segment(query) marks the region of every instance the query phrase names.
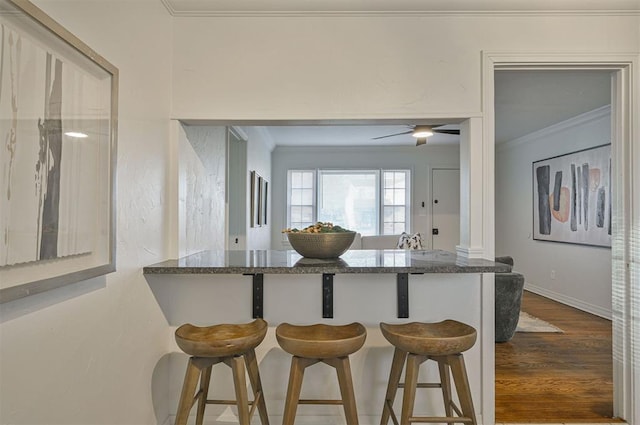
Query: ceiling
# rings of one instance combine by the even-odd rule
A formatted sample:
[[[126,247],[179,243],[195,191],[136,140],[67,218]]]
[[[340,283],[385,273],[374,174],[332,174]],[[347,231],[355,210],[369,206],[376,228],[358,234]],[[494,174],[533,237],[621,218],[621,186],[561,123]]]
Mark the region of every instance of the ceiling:
[[[510,141],[597,108],[610,104],[610,73],[606,71],[497,71],[495,79],[495,137],[498,144]],[[415,139],[408,134],[377,140],[371,140],[376,137],[408,131],[410,125],[418,123],[429,123],[429,119],[419,121],[408,121],[404,124],[392,125],[374,122],[366,125],[281,125],[264,127],[277,146],[415,146]],[[459,143],[459,136],[436,134],[428,139],[428,145],[454,145]],[[449,124],[442,128],[459,128],[458,124]]]
[[[495,14],[506,15],[575,13],[582,14],[610,14],[637,13],[640,9],[640,0],[542,0],[530,1],[496,0],[326,0],[161,0],[169,12],[174,16],[182,17],[201,16],[220,16],[225,17],[234,16],[372,16],[387,15],[400,16],[453,15],[478,15]]]
[[[495,75],[495,118],[496,124],[495,139],[498,144],[510,141],[597,108],[611,103],[611,76],[609,71],[588,71],[497,71]]]

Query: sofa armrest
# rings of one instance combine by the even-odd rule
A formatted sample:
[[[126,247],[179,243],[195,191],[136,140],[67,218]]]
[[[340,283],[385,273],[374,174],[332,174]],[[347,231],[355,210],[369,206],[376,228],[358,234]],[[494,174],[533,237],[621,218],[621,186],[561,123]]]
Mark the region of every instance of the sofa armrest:
[[[499,257],[495,257],[495,262],[497,262],[509,265],[511,267],[510,271],[513,269],[514,263],[513,257],[509,256],[497,256]]]

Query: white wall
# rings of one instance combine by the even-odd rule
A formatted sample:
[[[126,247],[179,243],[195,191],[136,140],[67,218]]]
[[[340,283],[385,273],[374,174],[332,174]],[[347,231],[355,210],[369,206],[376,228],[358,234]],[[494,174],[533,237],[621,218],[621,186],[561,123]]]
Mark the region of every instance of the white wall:
[[[511,255],[514,259],[515,269],[525,275],[527,289],[604,317],[611,318],[611,250],[606,248],[532,240],[533,219],[532,174],[531,163],[535,161],[611,142],[610,107],[604,107],[501,145],[496,150],[496,255]]]
[[[248,172],[255,171],[262,177],[269,182],[269,192],[267,202],[267,206],[272,205],[272,196],[274,185],[271,177],[272,175],[271,153],[274,148],[274,144],[269,135],[262,127],[241,127],[247,136],[247,166]],[[249,223],[251,214],[247,214],[247,249],[252,250],[269,249],[271,245],[271,229],[273,226],[273,214],[269,210],[267,225],[263,225],[258,227],[251,227]],[[250,183],[250,179],[248,176],[247,181],[247,207],[249,207],[251,194]]]
[[[167,391],[168,374],[165,360],[169,338],[167,322],[141,273],[141,267],[168,258],[167,184],[170,89],[172,20],[158,0],[118,1],[39,1],[37,4],[55,19],[115,65],[120,70],[117,188],[117,272],[9,303],[0,305],[0,424],[150,424],[162,422],[168,414]]]
[[[225,250],[225,227],[226,131],[225,127],[199,126],[182,126],[179,139],[179,219],[181,243],[179,245],[179,256],[183,256],[205,250]]]
[[[175,18],[173,86],[173,116],[182,119],[256,119],[391,118],[481,116],[481,51],[532,52],[638,52],[640,42],[638,16],[508,16],[459,16],[417,17],[398,16],[322,17],[271,17]]]
[[[405,147],[385,148],[381,147],[359,148],[311,148],[277,147],[273,153],[273,198],[272,210],[273,214],[272,239],[272,249],[283,249],[281,229],[286,228],[287,204],[287,170],[306,168],[359,168],[363,169],[396,168],[410,169],[412,173],[412,214],[411,218],[412,232],[421,232],[425,240],[430,244],[431,212],[430,208],[431,190],[431,169],[436,168],[459,168],[459,146],[427,146],[417,147]],[[425,207],[420,206],[425,201]]]

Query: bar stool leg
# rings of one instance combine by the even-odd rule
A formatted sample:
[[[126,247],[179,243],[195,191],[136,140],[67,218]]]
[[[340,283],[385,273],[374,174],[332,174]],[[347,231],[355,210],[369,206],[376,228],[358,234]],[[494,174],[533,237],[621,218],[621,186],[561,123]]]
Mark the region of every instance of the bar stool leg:
[[[200,394],[198,398],[198,402],[196,418],[196,425],[202,425],[204,416],[204,413],[208,396],[209,385],[211,377],[212,365],[207,366],[209,367],[205,367],[200,375]]]
[[[401,425],[410,425],[410,419],[413,414],[419,369],[420,364],[426,360],[426,356],[422,356],[415,354],[409,353],[407,357],[402,409],[401,414]]]
[[[176,417],[175,425],[186,425],[189,413],[193,404],[195,391],[200,373],[200,369],[196,366],[194,357],[190,357],[188,362],[181,394]]]
[[[225,361],[232,369],[236,398],[239,422],[240,425],[249,425],[249,411],[244,362],[243,356],[235,356]]]
[[[261,382],[257,360],[255,355],[255,351],[252,349],[245,354],[245,359],[247,366],[249,377],[254,395],[254,403],[257,403],[257,407],[261,420],[261,425],[269,425],[269,422],[264,395]]]
[[[445,411],[447,417],[452,417],[452,408],[451,381],[448,362],[447,364],[446,358],[438,357],[432,357],[433,360],[437,361],[438,365],[439,372],[442,392],[444,401]]]
[[[468,378],[466,371],[463,355],[461,353],[447,356],[451,369],[461,407],[462,412],[464,416],[470,418],[472,425],[477,425],[475,413],[473,404],[471,394]]]
[[[387,425],[390,417],[391,411],[397,392],[398,387],[406,359],[407,353],[397,348],[395,348],[391,369],[387,390],[383,407],[383,410],[380,425]]]
[[[288,386],[283,417],[283,425],[293,425],[294,423],[304,374],[304,370],[309,366],[318,362],[318,360],[302,358],[293,355],[292,359]]]
[[[324,362],[332,366],[336,369],[346,420],[348,425],[359,425],[351,372],[349,358],[345,356],[337,358],[323,360]]]

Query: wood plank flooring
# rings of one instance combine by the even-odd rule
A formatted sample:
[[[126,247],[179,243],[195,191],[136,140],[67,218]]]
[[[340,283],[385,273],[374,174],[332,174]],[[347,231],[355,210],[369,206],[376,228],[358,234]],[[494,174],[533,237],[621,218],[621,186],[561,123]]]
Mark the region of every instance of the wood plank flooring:
[[[526,291],[523,298],[522,310],[562,329],[565,333],[527,333],[517,332],[510,342],[496,344],[496,423],[559,423],[574,422],[604,423],[617,422],[612,418],[613,408],[612,357],[612,329],[609,321]]]

